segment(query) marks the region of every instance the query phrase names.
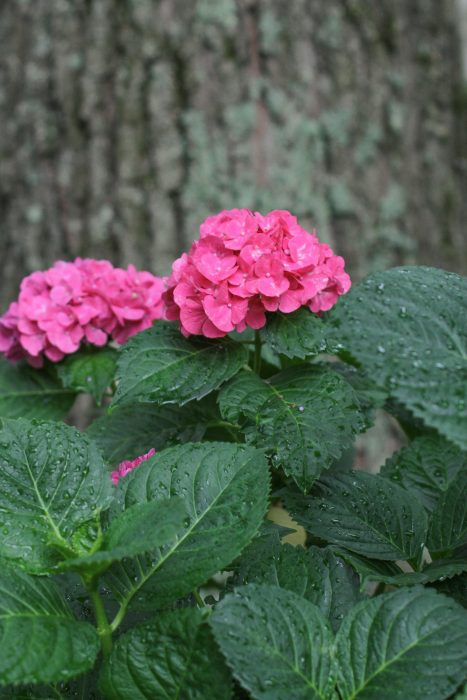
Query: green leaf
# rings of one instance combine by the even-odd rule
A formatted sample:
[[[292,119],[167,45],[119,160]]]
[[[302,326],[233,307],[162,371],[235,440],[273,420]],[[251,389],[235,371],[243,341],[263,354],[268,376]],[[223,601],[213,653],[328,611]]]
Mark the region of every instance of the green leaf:
[[[454,445],[440,436],[435,435],[418,437],[406,447],[395,453],[383,466],[381,470],[381,475],[398,483],[420,500],[429,512],[433,511],[441,495],[446,492],[452,482],[461,471],[467,471],[467,455]]]
[[[74,619],[69,609],[51,581],[46,578],[30,576],[2,561],[0,569],[0,632],[2,652],[0,656],[0,684],[37,683],[45,683],[66,680],[87,670],[93,666],[99,647],[98,635],[92,625]]]
[[[209,417],[202,402],[195,402],[182,407],[168,406],[159,407],[153,404],[139,403],[126,405],[116,409],[93,422],[86,432],[98,446],[107,462],[114,465],[147,452],[152,448],[158,451],[172,445],[201,440],[204,435]]]
[[[323,615],[316,606],[292,592],[273,586],[250,584],[227,596],[216,608],[210,620],[214,635],[236,678],[258,700],[327,700],[332,698],[335,681],[335,670],[331,655],[332,633]]]
[[[384,594],[358,604],[345,619],[336,638],[336,655],[338,662],[338,687],[342,698],[349,700],[355,698],[369,700],[393,700],[398,697],[413,700],[442,700],[450,695],[464,679],[467,671],[467,612],[453,601],[428,589],[415,587]]]
[[[266,327],[262,330],[261,334],[266,343],[271,347],[274,352],[285,355],[290,358],[303,358],[315,356],[328,350],[326,339],[327,327],[321,318],[303,306],[293,313],[285,314],[278,312],[270,315]]]
[[[75,571],[87,573],[98,573],[104,571],[112,562],[121,560],[126,557],[132,557],[154,549],[174,541],[177,535],[182,529],[187,514],[183,501],[179,498],[173,498],[160,501],[151,501],[134,505],[114,519],[105,533],[101,549],[85,556],[70,558],[58,564],[56,568],[59,571]]]
[[[240,423],[249,443],[265,449],[272,457],[274,465],[283,469],[287,475],[291,475],[302,490],[308,491],[323,469],[327,468],[352,444],[354,435],[364,427],[356,396],[349,384],[333,371],[323,366],[302,365],[290,368],[264,381],[252,372],[241,372],[219,392],[219,402],[221,413],[226,420]]]
[[[357,396],[359,404],[365,420],[365,428],[369,428],[374,424],[375,420],[376,409],[383,407],[387,398],[387,391],[377,386],[362,368],[358,368],[341,362],[332,362],[331,366],[333,370],[339,373],[353,388]]]
[[[96,447],[84,436],[75,429],[60,423],[21,420],[8,422],[0,432],[0,533],[0,556],[16,560],[18,564],[32,571],[47,571],[57,560],[58,548],[65,550],[71,548],[70,539],[74,530],[110,504],[112,497],[111,481]]]
[[[410,559],[418,557],[426,540],[427,518],[423,507],[403,489],[380,476],[358,471],[336,473],[331,476],[322,476],[309,497],[286,489],[281,494],[287,508],[294,519],[312,534],[329,542],[345,547],[351,551],[376,559],[389,560]]]
[[[395,586],[424,584],[443,581],[467,571],[467,560],[454,559],[438,560],[425,566],[421,571],[405,572],[393,562],[372,560],[335,546],[333,550],[355,569],[360,576],[362,587],[369,581],[380,582]]]
[[[299,546],[295,547],[288,544],[281,544],[277,530],[269,541],[270,546],[266,549],[260,538],[255,538],[246,549],[238,561],[233,583],[237,585],[256,583],[276,585],[296,593],[317,606],[329,620],[334,630],[338,628],[344,616],[353,605],[360,600],[358,576],[345,563],[328,548],[322,549],[311,547],[307,550]]]
[[[121,351],[118,366],[117,378],[118,385],[112,406],[127,404],[131,402],[151,402],[159,404],[174,403],[182,405],[194,399],[200,399],[216,389],[224,382],[236,374],[248,359],[248,351],[244,346],[227,338],[212,340],[195,338],[185,339],[174,324],[159,321],[155,326],[130,338]]]
[[[458,693],[455,696],[455,700],[467,700],[467,683],[462,690]]]
[[[432,515],[428,535],[427,545],[430,553],[442,552],[452,550],[467,544],[467,468],[462,469],[452,481],[448,489],[442,494]]]
[[[258,451],[245,446],[226,443],[206,443],[173,447],[159,453],[122,479],[117,489],[120,500],[118,507],[124,510],[137,503],[177,496],[182,497],[188,513],[182,533],[174,544],[157,549],[136,559],[114,564],[106,574],[107,583],[124,606],[130,603],[143,608],[159,608],[190,592],[235,559],[257,531],[266,512],[269,486],[269,474],[264,456]]]
[[[402,570],[394,561],[385,561],[367,558],[340,547],[332,546],[333,551],[351,566],[357,573],[360,577],[361,589],[369,582],[379,581],[387,583],[392,583],[398,576],[403,574]]]
[[[178,698],[182,700],[230,700],[232,691],[230,674],[218,649],[206,620],[206,614],[197,609],[188,608],[160,615],[155,621],[132,629],[118,639],[110,656],[103,667],[100,684],[102,691],[109,700],[148,700],[152,698]]]
[[[464,449],[467,449],[467,326],[464,321],[467,315],[467,278],[438,269],[422,267],[406,267],[375,274],[356,286],[340,300],[328,317],[334,329],[334,337],[365,369],[378,385],[384,388],[418,417]]]
[[[68,389],[64,389],[61,384],[49,375],[46,370],[38,370],[23,364],[14,364],[0,357],[0,418],[13,419],[23,417],[27,418],[60,419],[68,413],[76,397],[76,393]]]
[[[117,365],[118,351],[110,347],[96,349],[86,348],[65,358],[57,367],[57,373],[64,387],[72,389],[76,392],[82,392],[91,394],[99,406],[105,392],[111,384],[115,376]]]

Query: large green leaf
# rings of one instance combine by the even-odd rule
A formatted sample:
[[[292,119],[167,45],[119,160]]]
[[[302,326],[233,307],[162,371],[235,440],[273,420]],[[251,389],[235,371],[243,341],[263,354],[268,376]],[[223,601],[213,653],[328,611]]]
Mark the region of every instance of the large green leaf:
[[[100,686],[108,700],[151,700],[155,698],[166,698],[182,700],[230,700],[232,692],[232,684],[229,672],[213,638],[204,613],[197,609],[189,608],[160,615],[155,621],[135,628],[120,637],[102,670]]]
[[[65,358],[57,367],[57,373],[64,387],[72,389],[76,392],[90,393],[99,406],[105,392],[111,384],[115,376],[117,365],[118,351],[110,347],[102,348],[85,348]]]
[[[138,403],[126,405],[116,409],[93,422],[86,432],[97,444],[106,460],[113,465],[147,452],[152,448],[158,450],[176,444],[199,440],[204,436],[209,415],[202,402],[197,402],[181,407],[167,405],[162,407],[148,403]]]
[[[427,526],[427,517],[422,506],[405,490],[380,476],[358,471],[323,476],[315,486],[310,496],[305,496],[297,491],[285,490],[281,494],[288,510],[296,521],[312,534],[325,540],[374,559],[393,560],[418,558],[426,540]]]
[[[406,267],[375,274],[356,286],[340,301],[329,315],[336,339],[367,371],[376,382],[423,420],[464,449],[467,449],[467,323],[467,278],[438,269],[421,267]]]
[[[269,486],[269,474],[264,456],[254,448],[226,443],[206,443],[174,447],[161,452],[120,481],[117,491],[120,500],[113,510],[128,508],[137,503],[177,496],[183,498],[188,514],[184,524],[184,529],[175,543],[155,550],[138,558],[113,565],[106,575],[107,582],[123,605],[131,603],[146,608],[158,608],[188,593],[235,559],[257,531],[266,512]]]
[[[240,423],[249,443],[264,448],[272,457],[275,466],[280,467],[295,480],[302,490],[308,491],[323,469],[328,468],[352,443],[355,434],[363,428],[363,420],[357,398],[351,386],[335,372],[324,366],[301,365],[289,368],[265,381],[252,372],[242,371],[219,392],[219,404],[222,415],[228,420]]]
[[[427,546],[431,553],[452,550],[467,544],[467,471],[465,463],[463,468],[452,481],[448,489],[442,494],[432,515],[428,535]]]
[[[101,548],[97,551],[79,557],[69,558],[58,564],[56,568],[60,571],[66,571],[70,570],[88,573],[96,573],[105,570],[112,562],[121,560],[126,557],[132,557],[154,549],[175,541],[177,535],[183,528],[183,524],[187,514],[183,501],[179,498],[173,498],[162,501],[151,501],[134,505],[111,521],[109,528],[105,532]]]
[[[269,540],[270,546],[265,548],[260,538],[256,538],[246,549],[238,561],[234,578],[234,585],[257,583],[276,585],[296,593],[317,606],[330,621],[333,629],[337,629],[348,610],[361,598],[358,578],[351,568],[328,548],[320,549],[312,546],[307,550],[301,547],[294,547],[288,544],[281,544],[278,531]]]
[[[415,587],[384,594],[358,604],[345,619],[336,638],[336,655],[338,663],[338,687],[343,700],[392,700],[399,698],[414,700],[442,700],[448,697],[465,678],[467,671],[467,612],[452,600],[429,589]]]
[[[264,339],[274,352],[285,355],[290,358],[298,358],[303,359],[327,351],[326,335],[327,327],[321,318],[315,314],[311,313],[309,309],[303,307],[292,313],[284,314],[279,312],[269,315],[267,326],[261,331]]]
[[[56,559],[57,551],[53,546],[65,549],[70,547],[70,538],[74,530],[109,505],[112,498],[111,482],[98,450],[88,439],[72,427],[59,423],[21,420],[6,423],[0,433],[0,529],[2,536],[0,543],[0,555],[17,560],[20,565],[34,571],[47,570]]]
[[[14,419],[22,417],[28,418],[59,419],[65,416],[70,409],[76,396],[76,392],[65,388],[56,380],[49,375],[47,371],[34,369],[24,364],[14,364],[0,357],[0,418]]]
[[[383,466],[380,473],[413,493],[414,497],[421,501],[428,511],[433,511],[441,495],[445,493],[460,471],[467,471],[467,454],[451,443],[440,436],[422,436],[415,439],[410,444],[394,454]]]
[[[172,403],[182,405],[193,399],[200,399],[219,387],[224,382],[233,376],[247,362],[248,352],[244,346],[227,338],[212,341],[198,338],[185,339],[173,323],[158,322],[155,326],[132,337],[123,348],[120,354],[117,376],[118,386],[113,402],[114,406],[137,401],[161,404]]]
[[[332,698],[335,681],[335,668],[331,656],[332,634],[324,617],[317,607],[293,592],[274,586],[250,584],[227,596],[216,608],[210,620],[217,641],[236,677],[256,700],[326,700]]]
[[[74,619],[68,607],[50,580],[46,578],[30,576],[18,569],[13,569],[4,560],[0,567],[0,643],[2,652],[0,656],[0,684],[43,683],[66,680],[91,668],[95,660],[99,646],[98,636],[92,625]]]

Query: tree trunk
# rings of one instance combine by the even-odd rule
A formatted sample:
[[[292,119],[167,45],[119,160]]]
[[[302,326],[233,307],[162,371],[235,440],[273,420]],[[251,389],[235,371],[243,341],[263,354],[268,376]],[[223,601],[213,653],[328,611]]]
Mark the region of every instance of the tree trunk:
[[[372,269],[403,263],[424,263],[466,271],[467,242],[464,236],[467,146],[465,132],[466,100],[455,0],[101,0],[2,0],[0,7],[0,164],[1,308],[16,295],[20,277],[59,258],[106,257],[119,264],[133,263],[162,274],[196,235],[202,218],[224,207],[289,208],[347,258],[350,271],[357,278]]]

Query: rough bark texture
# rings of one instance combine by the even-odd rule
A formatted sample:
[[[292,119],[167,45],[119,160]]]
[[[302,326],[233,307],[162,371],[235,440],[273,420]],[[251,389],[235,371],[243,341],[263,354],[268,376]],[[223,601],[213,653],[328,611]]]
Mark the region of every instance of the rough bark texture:
[[[161,274],[196,235],[200,220],[223,207],[289,208],[348,259],[349,270],[358,277],[371,269],[407,262],[429,263],[458,270],[466,270],[467,244],[461,220],[465,213],[467,143],[465,131],[466,95],[462,85],[460,49],[454,0],[134,0],[1,0],[0,9],[0,176],[1,308],[15,295],[22,275],[60,259],[78,256],[108,257],[116,263],[133,263]]]

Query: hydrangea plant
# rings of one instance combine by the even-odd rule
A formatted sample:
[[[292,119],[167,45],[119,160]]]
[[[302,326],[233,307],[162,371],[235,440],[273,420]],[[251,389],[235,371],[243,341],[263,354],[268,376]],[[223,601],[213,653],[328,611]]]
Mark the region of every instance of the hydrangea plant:
[[[282,210],[265,215],[234,209],[207,219],[190,251],[175,262],[170,278],[115,268],[105,261],[77,260],[25,278],[19,296],[0,321],[0,503],[0,698],[69,698],[216,700],[439,700],[466,697],[467,648],[467,280],[458,275],[428,267],[401,267],[372,275],[351,289],[343,260]],[[377,408],[387,411],[405,434],[405,444],[374,474],[352,469],[355,438],[373,425]],[[91,393],[101,413],[83,433],[63,421],[79,393]],[[270,519],[271,505],[280,505],[292,519],[288,529]],[[284,541],[293,529],[301,531],[303,544],[293,546]]]

